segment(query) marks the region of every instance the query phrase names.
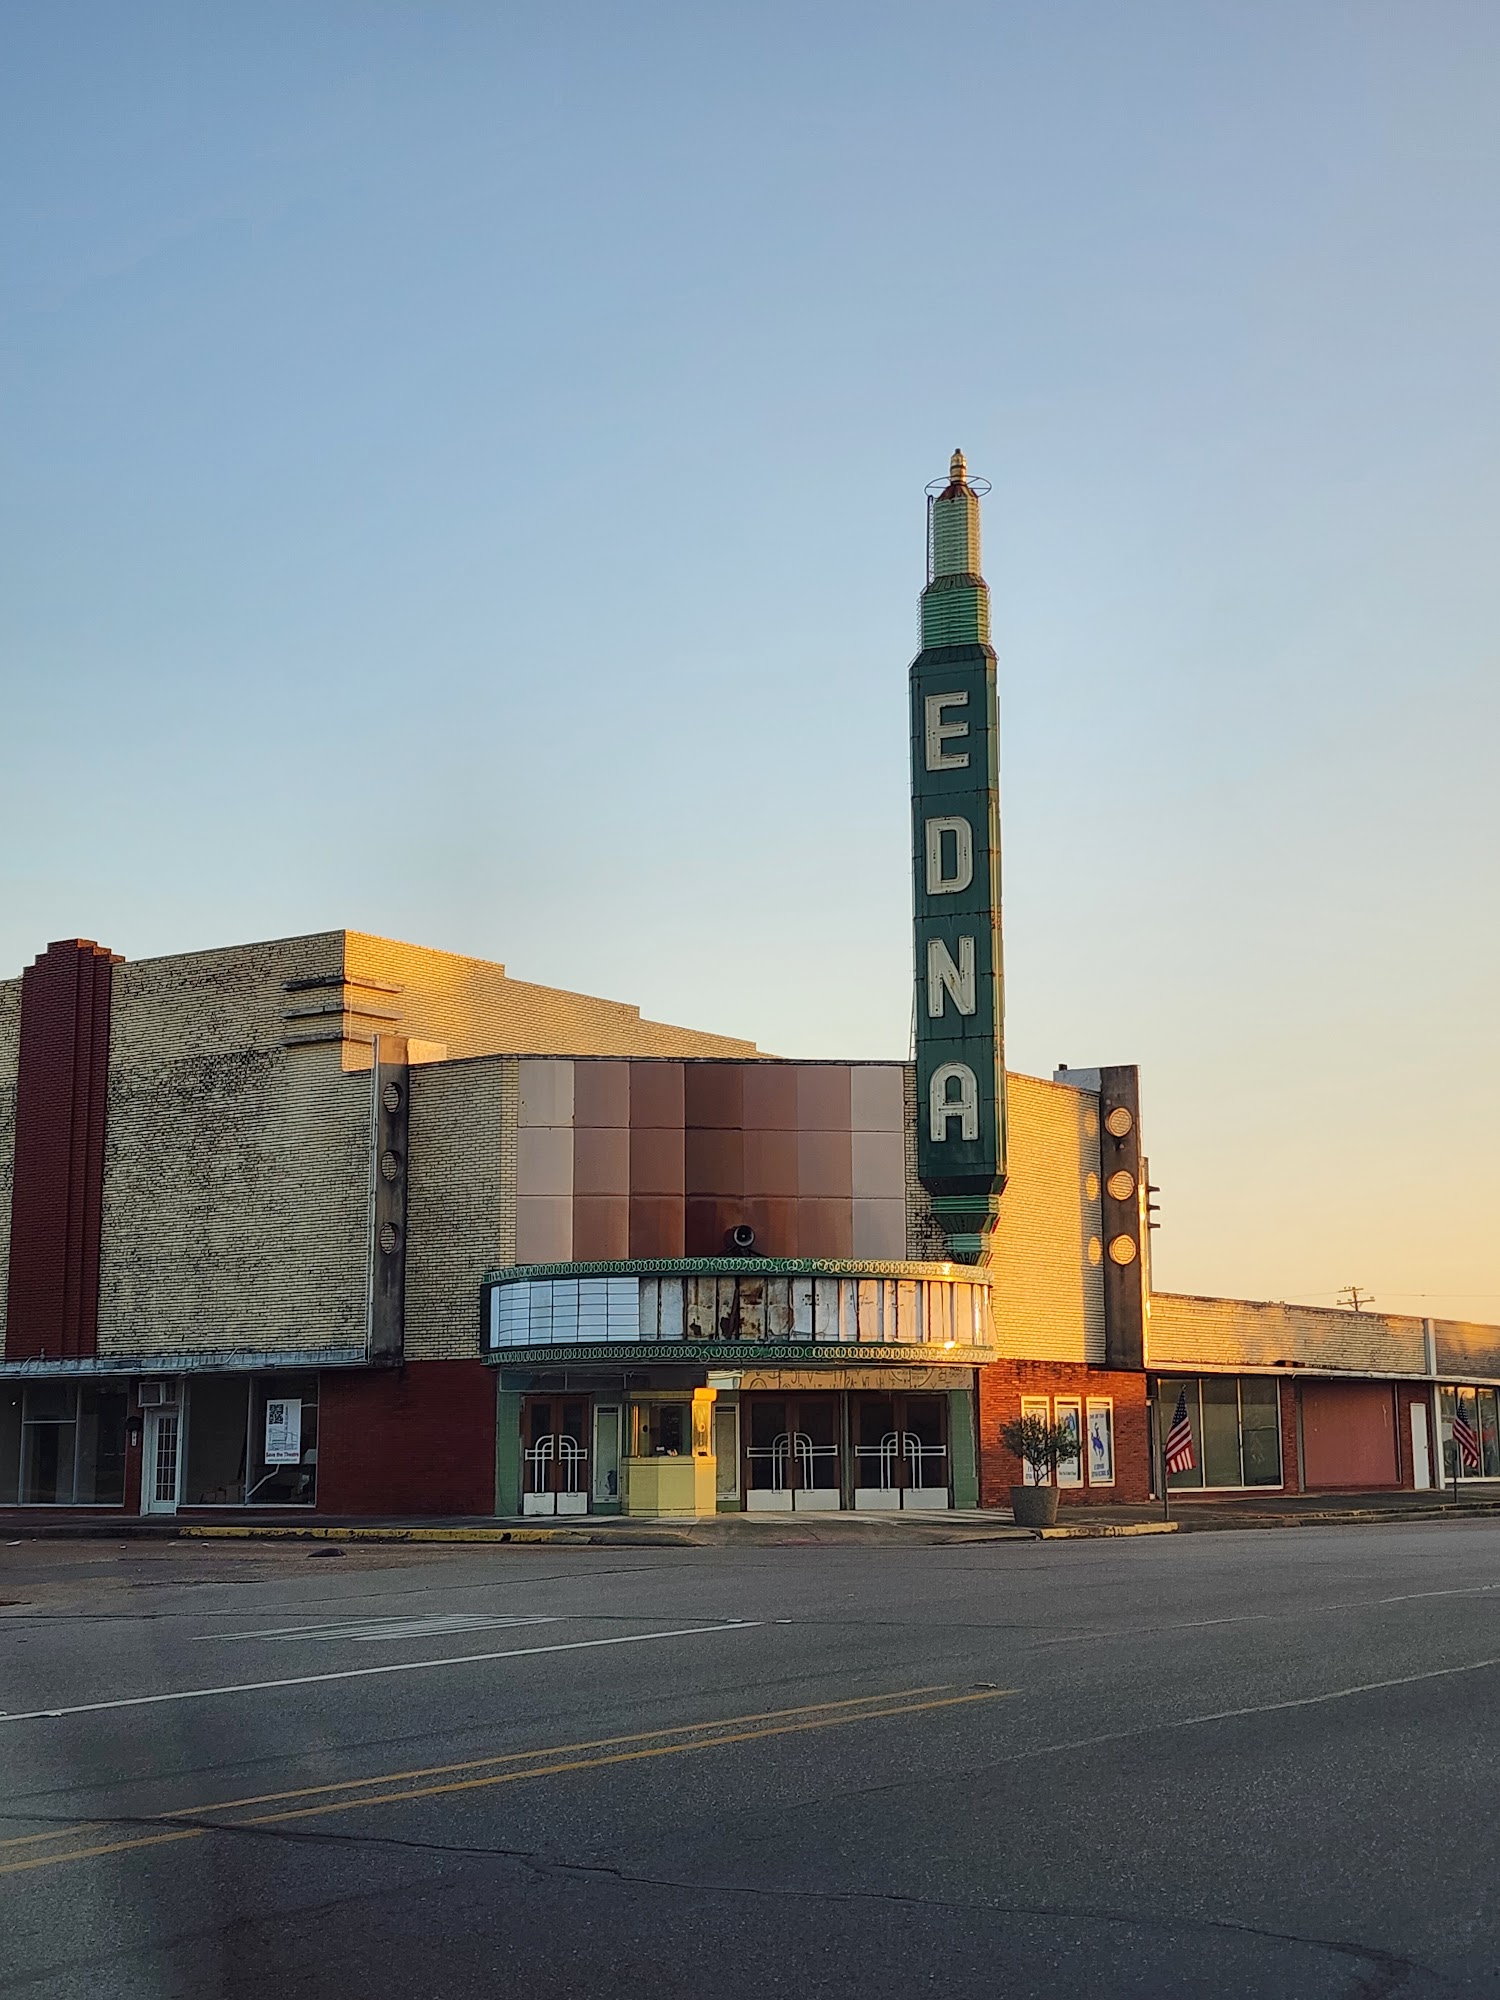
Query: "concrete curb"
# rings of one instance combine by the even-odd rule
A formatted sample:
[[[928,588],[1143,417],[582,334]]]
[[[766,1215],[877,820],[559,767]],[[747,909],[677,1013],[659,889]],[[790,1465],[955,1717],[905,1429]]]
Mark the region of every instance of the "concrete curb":
[[[575,1529],[373,1527],[341,1526],[319,1527],[212,1525],[188,1524],[176,1531],[179,1539],[264,1541],[271,1540],[390,1543],[543,1545],[568,1547],[633,1546],[700,1546],[689,1533],[666,1531],[617,1531],[598,1535]]]
[[[1033,1531],[1039,1539],[1071,1539],[1116,1538],[1176,1533],[1180,1531],[1181,1523],[1176,1520],[1138,1523],[1056,1526]]]
[[[970,1534],[868,1532],[857,1534],[798,1532],[777,1526],[753,1535],[700,1533],[690,1529],[612,1529],[596,1533],[576,1528],[484,1527],[318,1526],[185,1524],[176,1531],[175,1539],[386,1544],[535,1546],[596,1549],[613,1547],[746,1548],[808,1546],[840,1548],[966,1546],[972,1543],[1033,1542],[1035,1531],[1001,1526]],[[1058,1532],[1088,1534],[1122,1532],[1101,1527]]]

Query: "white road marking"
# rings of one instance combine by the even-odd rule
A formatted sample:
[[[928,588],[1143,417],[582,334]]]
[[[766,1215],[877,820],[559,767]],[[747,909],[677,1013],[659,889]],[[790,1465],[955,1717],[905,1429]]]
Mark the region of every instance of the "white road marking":
[[[450,1613],[406,1618],[391,1616],[313,1625],[196,1635],[197,1642],[220,1642],[232,1640],[316,1641],[369,1643],[376,1641],[431,1637],[482,1629],[525,1627],[560,1621],[552,1616],[521,1617],[475,1613]]]
[[[1084,1748],[1134,1740],[1140,1737],[1333,1703],[1370,1693],[1386,1691],[1500,1667],[1500,1656],[1330,1690],[1322,1693],[1230,1709],[1143,1722],[1132,1727],[1068,1741],[1043,1744],[1008,1753],[981,1766],[974,1767],[974,1771],[994,1769],[1017,1762],[1078,1751]]]
[[[423,1661],[395,1663],[256,1682],[177,1691],[31,1711],[0,1714],[0,1723],[46,1719],[234,1694],[332,1682],[377,1675],[420,1671],[633,1643],[642,1643],[755,1628],[761,1621],[731,1621],[699,1627],[618,1636]]]

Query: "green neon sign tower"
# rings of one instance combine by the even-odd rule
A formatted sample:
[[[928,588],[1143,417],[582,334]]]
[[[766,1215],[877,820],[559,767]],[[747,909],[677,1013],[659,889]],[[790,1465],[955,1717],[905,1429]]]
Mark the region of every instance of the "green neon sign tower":
[[[979,492],[970,482],[962,452],[953,452],[947,484],[929,502],[928,577],[921,601],[921,650],[910,670],[912,769],[918,1170],[957,1261],[980,1261],[1006,1179],[1006,1149],[996,656],[989,642],[989,597],[980,566]]]

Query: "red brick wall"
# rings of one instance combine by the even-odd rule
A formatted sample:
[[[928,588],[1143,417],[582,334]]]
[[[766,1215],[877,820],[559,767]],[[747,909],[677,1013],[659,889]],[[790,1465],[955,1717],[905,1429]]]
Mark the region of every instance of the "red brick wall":
[[[1085,1408],[1089,1396],[1113,1398],[1115,1475],[1112,1486],[1061,1488],[1060,1504],[1139,1504],[1150,1498],[1146,1408],[1146,1379],[1143,1373],[1115,1371],[1079,1364],[1009,1360],[985,1365],[979,1371],[979,1460],[981,1507],[1008,1507],[1010,1486],[1022,1483],[1024,1469],[999,1442],[1000,1425],[1020,1415],[1022,1397],[1076,1395]]]
[[[100,1232],[113,956],[88,940],[55,942],[23,974],[5,1352],[7,1359],[90,1356],[96,1352]]]
[[[477,1360],[414,1362],[397,1371],[324,1372],[319,1388],[318,1511],[321,1515],[460,1516],[494,1514],[496,1388],[492,1372]]]

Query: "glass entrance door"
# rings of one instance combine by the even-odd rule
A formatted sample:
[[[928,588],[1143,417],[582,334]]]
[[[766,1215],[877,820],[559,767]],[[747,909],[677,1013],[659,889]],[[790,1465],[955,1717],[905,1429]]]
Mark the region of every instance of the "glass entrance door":
[[[951,1506],[946,1397],[936,1394],[890,1395],[858,1394],[851,1397],[855,1463],[855,1505],[857,1511],[942,1510]]]
[[[839,1401],[835,1395],[787,1397],[752,1395],[742,1399],[745,1440],[745,1490],[747,1511],[836,1511],[841,1503]]]
[[[522,1423],[524,1454],[523,1513],[553,1515],[587,1513],[589,1506],[589,1398],[532,1395],[524,1400]]]
[[[146,1410],[143,1444],[141,1507],[142,1513],[174,1513],[179,1503],[181,1484],[181,1416],[178,1406]]]

